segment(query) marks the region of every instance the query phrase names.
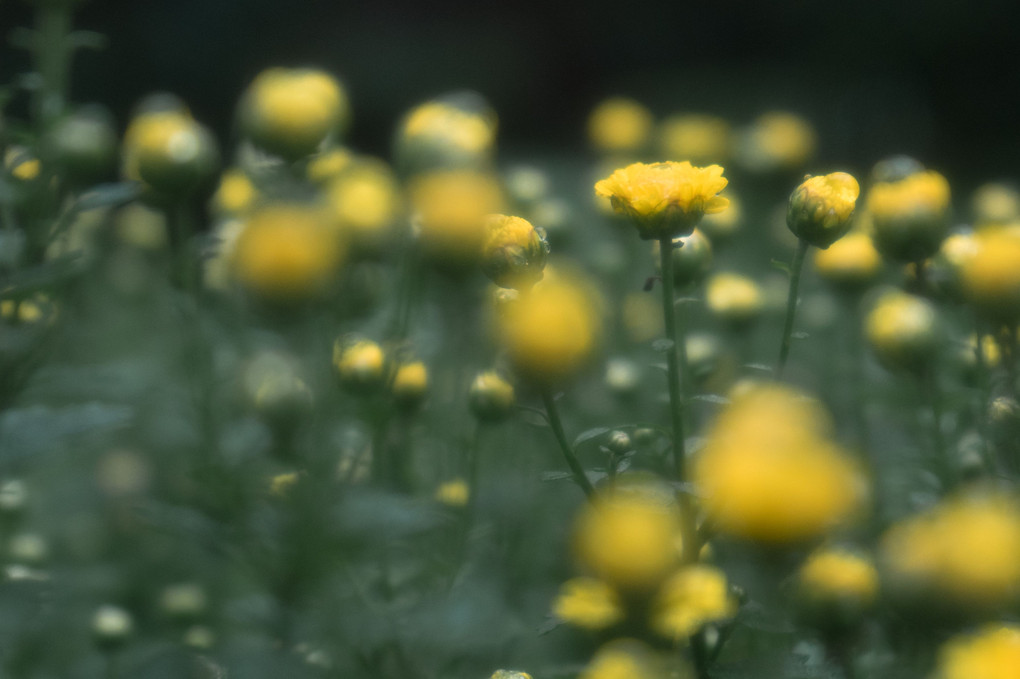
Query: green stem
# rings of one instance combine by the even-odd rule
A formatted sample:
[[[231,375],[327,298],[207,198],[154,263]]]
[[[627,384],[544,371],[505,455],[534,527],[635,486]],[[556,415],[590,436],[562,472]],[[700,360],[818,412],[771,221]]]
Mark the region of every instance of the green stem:
[[[938,384],[937,373],[934,366],[927,366],[920,384],[932,416],[932,436],[938,467],[940,471],[944,489],[950,488],[953,481],[953,465],[949,457],[947,444],[942,429],[943,404],[941,391]]]
[[[665,331],[670,344],[666,352],[667,357],[668,385],[672,434],[674,471],[675,480],[681,484],[681,490],[678,494],[678,501],[682,520],[681,533],[682,544],[688,547],[696,545],[697,538],[695,521],[689,493],[682,486],[687,481],[685,432],[683,411],[684,407],[681,392],[680,367],[681,353],[677,331],[676,313],[673,290],[673,278],[672,237],[666,236],[660,239],[660,260],[662,276],[662,300]],[[697,549],[685,548],[683,553],[685,562],[695,562],[697,558]]]
[[[804,260],[810,244],[805,240],[800,238],[797,251],[792,262],[790,273],[790,282],[783,333],[776,373],[776,378],[781,380],[789,355],[793,326],[797,305],[799,284]]]
[[[540,390],[542,399],[550,426],[573,476],[574,481],[581,489],[589,500],[594,499],[595,489],[585,474],[584,470],[567,440],[557,406],[551,391],[548,386],[542,386]]]
[[[71,16],[70,3],[40,3],[36,15],[36,38],[34,53],[34,66],[40,77],[41,83],[34,100],[33,105],[37,128],[40,133],[47,129],[63,112],[66,100],[67,78],[70,54],[68,39],[71,27]]]

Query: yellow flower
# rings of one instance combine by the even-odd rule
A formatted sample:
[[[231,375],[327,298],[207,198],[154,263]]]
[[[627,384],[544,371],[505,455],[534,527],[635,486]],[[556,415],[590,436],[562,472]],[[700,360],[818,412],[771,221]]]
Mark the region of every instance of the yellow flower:
[[[729,272],[721,272],[709,278],[706,288],[706,304],[711,313],[725,322],[736,325],[742,325],[754,320],[759,316],[764,305],[760,288],[754,281],[740,274]]]
[[[653,125],[653,118],[649,110],[636,101],[627,98],[618,97],[605,100],[594,109],[588,118],[588,137],[593,146],[599,151],[616,153],[637,151],[647,144]]]
[[[222,174],[219,185],[211,200],[211,208],[214,213],[225,215],[241,215],[249,211],[258,196],[256,188],[249,177],[241,170],[233,167]]]
[[[660,635],[677,640],[687,638],[709,623],[720,622],[733,617],[737,610],[737,600],[730,592],[725,574],[717,568],[704,565],[693,565],[678,571],[665,582],[656,596],[651,621],[652,628]]]
[[[940,338],[937,313],[933,305],[923,298],[897,291],[890,291],[881,296],[867,315],[865,322],[865,334],[878,360],[890,370],[903,369],[913,370],[922,368],[936,354]]]
[[[611,626],[622,620],[624,616],[623,605],[617,592],[607,583],[594,578],[581,577],[572,579],[563,584],[553,606],[553,613],[557,618],[579,627],[592,630],[600,630]]]
[[[279,301],[316,297],[325,292],[333,281],[343,256],[343,248],[336,232],[325,218],[322,210],[315,206],[292,204],[276,204],[261,207],[250,214],[237,238],[230,256],[231,270],[235,278],[242,286],[267,299]]]
[[[390,169],[380,161],[355,161],[330,181],[326,189],[326,198],[341,227],[349,238],[355,252],[369,253],[379,252],[394,234],[393,229],[401,209],[400,191],[395,177]]]
[[[472,154],[482,154],[490,152],[495,142],[496,125],[494,116],[462,109],[442,101],[430,101],[415,108],[408,115],[402,126],[401,135],[409,142],[417,142],[424,141],[449,147]]]
[[[214,173],[220,160],[215,140],[210,131],[198,123],[185,111],[158,111],[140,115],[131,122],[124,139],[125,170],[128,179],[143,181],[161,193],[174,194],[185,193],[194,189]]]
[[[825,249],[844,235],[849,228],[860,190],[857,180],[850,174],[843,172],[835,172],[829,174],[810,177],[800,184],[791,194],[787,214],[787,225],[797,237],[816,247]]]
[[[487,236],[482,249],[482,269],[491,280],[500,287],[526,290],[542,279],[549,248],[541,231],[537,230],[532,224],[523,218],[496,214],[488,217],[486,221]]]
[[[421,401],[428,388],[428,372],[426,366],[419,360],[399,365],[394,374],[391,390],[396,399],[404,405],[412,405]]]
[[[35,293],[30,296],[19,300],[7,299],[0,301],[0,320],[14,324],[34,324],[44,320],[54,321],[56,317],[57,310],[50,298],[45,293]]]
[[[1020,193],[1013,187],[997,183],[987,183],[976,189],[971,198],[971,204],[973,215],[973,223],[979,228],[995,225],[1003,225],[1020,219]]]
[[[709,163],[725,161],[729,155],[731,136],[729,124],[720,117],[696,114],[684,114],[670,117],[663,121],[659,128],[660,148],[667,158],[683,158],[695,163]]]
[[[594,295],[582,281],[562,278],[548,279],[517,299],[504,304],[495,317],[495,334],[517,372],[525,378],[542,383],[556,383],[569,377],[582,368],[594,354],[600,335],[600,321]]]
[[[613,209],[632,218],[643,239],[661,239],[690,233],[704,215],[724,211],[728,204],[728,199],[717,195],[729,182],[722,176],[723,168],[717,165],[700,168],[685,162],[635,163],[615,171],[611,176],[596,183],[595,190],[597,195],[610,198]]]
[[[333,76],[321,70],[303,69],[271,68],[260,73],[250,85],[241,102],[241,123],[245,132],[257,146],[289,160],[294,160],[311,154],[332,134],[339,132],[345,125],[349,116],[349,105],[343,88]]]
[[[937,669],[933,679],[1016,679],[1020,661],[1020,627],[1014,624],[987,625],[976,633],[953,637],[941,647],[938,656]]]
[[[935,253],[946,235],[950,194],[948,182],[941,174],[932,171],[914,173],[896,181],[880,182],[873,185],[867,194],[867,207],[873,221],[875,244],[883,255],[896,261],[911,262],[921,261]]]
[[[409,195],[420,229],[418,240],[425,254],[438,262],[458,266],[473,264],[479,259],[486,235],[485,223],[488,215],[500,212],[503,205],[503,193],[495,178],[489,174],[465,170],[431,172],[415,178],[409,186]]]
[[[386,380],[388,367],[386,354],[378,344],[370,340],[341,338],[334,343],[333,356],[333,365],[342,383],[354,389],[371,389],[379,386]]]
[[[874,602],[877,596],[879,583],[877,570],[870,560],[861,555],[842,548],[822,547],[813,552],[799,570],[797,577],[797,585],[801,595],[807,599],[818,601],[848,601],[858,603],[862,606],[868,606]]]
[[[966,298],[983,312],[1000,320],[1015,323],[1020,317],[1020,227],[991,227],[975,233],[970,240],[971,249],[959,262],[960,285]]]
[[[865,493],[863,479],[852,462],[830,438],[831,421],[820,404],[786,386],[750,386],[736,394],[711,427],[693,468],[693,477],[704,495],[703,508],[722,531],[753,540],[777,543],[792,542],[816,537],[851,519],[858,511]]]
[[[760,172],[795,169],[805,164],[814,155],[816,144],[816,134],[809,122],[795,114],[782,111],[773,111],[760,115],[749,128],[742,133],[738,143],[738,159],[750,170]]]
[[[13,178],[19,181],[24,182],[32,181],[39,176],[42,166],[40,161],[27,147],[13,146],[6,151],[4,158],[4,166]]]
[[[661,679],[669,675],[665,663],[643,642],[633,639],[616,639],[601,647],[584,670],[578,675],[578,679]]]
[[[337,147],[326,150],[311,157],[308,161],[306,172],[308,179],[314,183],[320,185],[325,184],[336,177],[355,162],[355,155],[346,148]]]
[[[849,291],[859,291],[875,281],[882,271],[882,260],[870,236],[863,232],[853,232],[838,240],[826,249],[816,251],[814,258],[814,267],[821,278],[838,289]]]
[[[515,402],[514,387],[496,372],[490,371],[478,374],[473,381],[469,390],[469,405],[472,412],[480,421],[497,421],[503,419],[511,413]]]
[[[585,569],[604,581],[625,590],[652,590],[679,565],[682,549],[679,510],[670,494],[657,486],[639,485],[631,488],[619,487],[596,497],[594,502],[584,507],[574,527],[573,548],[576,559]]]
[[[902,520],[887,531],[881,541],[883,562],[893,590],[909,595],[915,594],[926,599],[934,594],[963,607],[985,610],[1007,607],[1020,600],[1020,507],[1015,498],[1001,492],[983,491],[979,489],[947,499],[927,512]]]
[[[495,671],[491,676],[490,679],[532,679],[532,677],[529,673],[518,671],[500,669]]]
[[[461,507],[466,506],[470,498],[470,489],[467,483],[464,479],[457,478],[443,483],[438,487],[435,493],[435,499],[439,502],[448,506],[455,507]]]

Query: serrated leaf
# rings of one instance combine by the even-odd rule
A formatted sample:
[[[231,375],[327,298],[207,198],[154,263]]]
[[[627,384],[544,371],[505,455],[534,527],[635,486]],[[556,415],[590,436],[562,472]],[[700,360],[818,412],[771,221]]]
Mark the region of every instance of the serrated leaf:
[[[654,351],[661,353],[665,353],[673,350],[675,343],[669,339],[663,338],[654,341],[651,346]]]
[[[575,438],[572,444],[572,448],[576,450],[576,448],[586,442],[601,436],[609,432],[611,428],[605,427],[595,427],[582,432]]]

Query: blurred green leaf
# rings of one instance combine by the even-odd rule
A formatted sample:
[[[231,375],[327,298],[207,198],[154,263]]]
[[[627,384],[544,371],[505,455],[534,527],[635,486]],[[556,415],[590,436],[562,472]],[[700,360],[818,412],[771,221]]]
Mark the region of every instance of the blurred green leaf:
[[[126,405],[93,402],[79,405],[56,408],[33,406],[9,410],[0,416],[0,452],[7,461],[47,453],[69,443],[77,443],[76,437],[109,431],[127,425],[131,420],[134,411]]]

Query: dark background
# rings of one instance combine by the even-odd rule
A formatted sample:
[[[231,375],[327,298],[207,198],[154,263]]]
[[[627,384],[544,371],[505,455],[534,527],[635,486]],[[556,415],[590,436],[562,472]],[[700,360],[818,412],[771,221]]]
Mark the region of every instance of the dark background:
[[[602,96],[620,93],[636,97],[661,115],[677,110],[719,112],[739,124],[774,106],[804,112],[821,130],[822,158],[864,167],[890,152],[908,152],[955,179],[971,182],[1014,175],[1020,155],[1020,62],[1015,55],[1020,6],[1015,0],[850,2],[793,1],[628,3],[618,2],[518,4],[303,0],[93,0],[80,7],[77,25],[106,34],[110,43],[104,52],[83,54],[76,60],[73,95],[76,101],[102,101],[112,108],[123,126],[133,102],[148,92],[164,88],[182,95],[197,117],[229,136],[233,106],[242,89],[259,70],[270,65],[319,65],[339,75],[348,87],[354,106],[353,146],[386,155],[391,130],[400,113],[422,99],[454,89],[473,88],[485,94],[500,113],[502,149],[545,147],[581,148],[584,116]],[[31,19],[29,6],[0,0],[0,20],[5,31]],[[6,49],[0,67],[5,82],[28,62],[23,55]]]

